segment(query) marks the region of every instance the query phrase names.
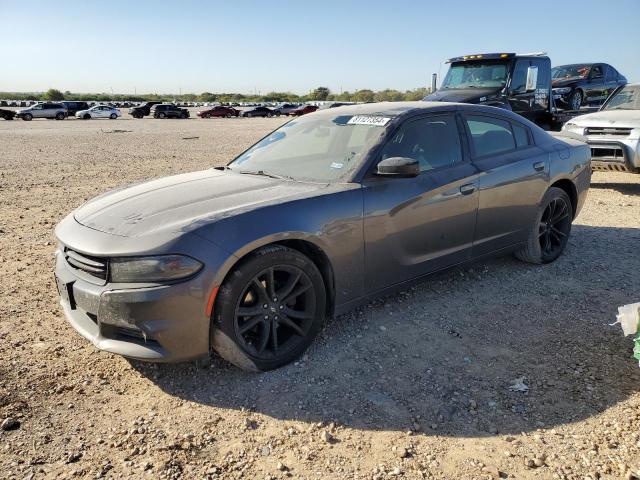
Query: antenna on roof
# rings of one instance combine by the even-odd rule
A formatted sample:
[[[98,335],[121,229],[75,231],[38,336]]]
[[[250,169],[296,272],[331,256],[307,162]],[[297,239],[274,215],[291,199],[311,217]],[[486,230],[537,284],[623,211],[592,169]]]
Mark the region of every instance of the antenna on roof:
[[[542,51],[540,52],[523,53],[521,54],[519,53],[516,55],[521,56],[543,56],[547,55],[547,52]]]

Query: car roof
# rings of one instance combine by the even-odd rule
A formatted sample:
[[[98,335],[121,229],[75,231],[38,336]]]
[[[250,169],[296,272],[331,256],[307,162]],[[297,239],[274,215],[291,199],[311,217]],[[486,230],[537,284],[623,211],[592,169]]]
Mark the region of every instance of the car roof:
[[[472,105],[459,103],[449,102],[415,101],[409,101],[405,102],[385,102],[345,105],[329,109],[319,110],[313,115],[324,115],[333,116],[337,114],[394,116],[393,117],[409,113],[416,113],[420,111],[426,111],[449,110],[463,107],[472,107]]]
[[[585,66],[592,66],[598,64],[607,64],[603,62],[586,62],[582,63],[566,64],[561,65],[557,65],[552,68],[566,67]]]

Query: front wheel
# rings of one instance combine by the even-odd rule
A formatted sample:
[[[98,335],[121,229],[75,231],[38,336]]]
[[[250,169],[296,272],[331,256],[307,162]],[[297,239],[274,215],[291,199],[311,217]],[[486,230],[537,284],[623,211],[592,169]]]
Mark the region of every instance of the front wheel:
[[[569,105],[571,110],[579,110],[582,104],[583,96],[581,91],[580,90],[576,90],[570,95],[569,100]]]
[[[541,264],[553,262],[562,254],[567,244],[571,230],[573,215],[573,208],[569,197],[565,191],[556,187],[552,187],[546,192],[540,205],[534,222],[530,230],[526,246],[520,250],[515,252],[517,258],[528,263]]]
[[[85,114],[83,117],[84,120],[88,120],[91,119],[91,115],[89,114]]]
[[[65,116],[64,113],[63,113],[60,112],[56,114],[55,117],[56,120],[64,120]]]
[[[187,114],[186,112],[182,112],[180,115],[181,120],[182,119],[186,119],[188,115]]]
[[[113,113],[110,115],[110,119],[114,120],[117,119],[117,114]]]
[[[294,360],[309,346],[321,328],[325,316],[326,294],[323,279],[318,269],[312,261],[298,251],[281,246],[269,246],[261,249],[240,263],[229,275],[219,290],[214,309],[211,333],[211,345],[218,354],[241,369],[252,371],[265,371],[277,368]]]
[[[157,114],[157,118],[162,119],[166,118],[166,114],[163,112],[161,112]]]
[[[27,113],[22,116],[22,119],[25,121],[31,121],[33,118],[32,114]]]

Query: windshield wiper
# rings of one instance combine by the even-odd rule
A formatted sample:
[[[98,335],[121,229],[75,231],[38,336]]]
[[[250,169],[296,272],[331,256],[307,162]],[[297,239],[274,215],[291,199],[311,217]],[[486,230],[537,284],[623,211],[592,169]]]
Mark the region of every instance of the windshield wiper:
[[[289,176],[279,175],[271,173],[266,172],[262,170],[252,171],[246,170],[244,171],[238,171],[238,173],[243,174],[253,175],[264,176],[277,179],[293,179],[293,178]]]

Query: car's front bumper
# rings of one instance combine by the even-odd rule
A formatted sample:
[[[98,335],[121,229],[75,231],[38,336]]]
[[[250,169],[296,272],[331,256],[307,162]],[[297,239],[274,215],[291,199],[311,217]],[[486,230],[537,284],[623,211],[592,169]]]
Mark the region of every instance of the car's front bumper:
[[[587,141],[591,149],[591,165],[594,170],[608,170],[621,171],[635,173],[640,173],[640,139],[605,137],[594,135],[587,135]]]
[[[169,285],[149,286],[141,288],[121,287],[108,283],[98,284],[78,276],[59,250],[56,254],[55,276],[62,308],[67,319],[76,330],[99,349],[132,358],[149,361],[174,362],[200,358],[209,354],[209,335],[210,321],[207,311],[208,292],[204,291],[198,276],[186,281]]]

